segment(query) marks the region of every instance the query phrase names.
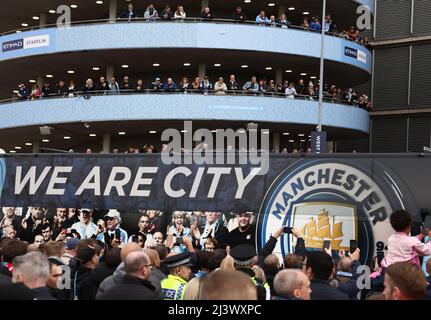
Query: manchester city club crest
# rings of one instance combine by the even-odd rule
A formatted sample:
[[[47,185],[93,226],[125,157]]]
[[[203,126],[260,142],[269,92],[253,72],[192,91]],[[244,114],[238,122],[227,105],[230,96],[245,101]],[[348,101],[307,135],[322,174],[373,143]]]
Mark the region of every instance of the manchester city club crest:
[[[329,241],[334,251],[349,250],[351,240],[355,240],[361,251],[361,260],[367,262],[374,258],[376,251],[384,251],[387,239],[393,232],[389,222],[389,216],[394,210],[407,209],[414,215],[418,212],[416,204],[408,188],[395,174],[375,160],[369,159],[334,159],[301,159],[287,168],[276,178],[264,197],[259,213],[257,231],[257,248],[261,250],[273,232],[282,226],[295,227],[301,230],[308,250],[322,250],[324,241]],[[296,238],[290,234],[283,234],[278,242],[274,252],[281,257],[294,252]]]

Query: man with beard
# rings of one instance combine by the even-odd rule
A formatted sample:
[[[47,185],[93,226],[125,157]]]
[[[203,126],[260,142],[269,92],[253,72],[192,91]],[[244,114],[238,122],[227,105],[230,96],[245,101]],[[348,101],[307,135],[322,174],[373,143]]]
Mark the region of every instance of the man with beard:
[[[241,244],[248,244],[254,247],[255,245],[255,227],[251,224],[252,214],[251,212],[244,212],[242,213],[238,213],[236,216],[239,226],[228,234],[226,244],[230,249]]]
[[[82,239],[90,238],[97,233],[97,226],[92,221],[92,210],[88,209],[79,209],[79,219],[80,221],[72,225],[71,229],[75,229]]]

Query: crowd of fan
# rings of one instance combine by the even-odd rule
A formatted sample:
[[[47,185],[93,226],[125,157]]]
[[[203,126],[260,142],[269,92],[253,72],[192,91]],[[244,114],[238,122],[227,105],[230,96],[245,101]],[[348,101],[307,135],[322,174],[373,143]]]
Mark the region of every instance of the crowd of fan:
[[[1,267],[0,272],[0,299],[78,300],[112,300],[129,299],[152,300],[158,299],[175,300],[252,300],[261,299],[290,300],[318,300],[381,299],[394,300],[431,298],[431,280],[420,268],[421,259],[431,254],[430,234],[424,232],[417,236],[411,236],[411,215],[405,211],[396,211],[390,215],[390,223],[395,232],[388,240],[388,249],[384,257],[369,264],[373,271],[369,276],[371,286],[365,289],[358,280],[362,263],[360,250],[310,250],[305,247],[304,235],[296,226],[287,230],[283,227],[274,231],[259,254],[254,247],[256,238],[253,213],[186,212],[177,210],[170,215],[156,210],[144,210],[139,212],[136,226],[126,231],[119,210],[68,209],[60,208],[53,213],[43,208],[29,208],[23,219],[19,208],[3,208],[4,216],[0,223],[3,236],[0,242]],[[285,232],[290,233],[296,242],[295,252],[285,256],[282,261],[272,252]],[[431,259],[423,262],[427,272],[431,273]]]
[[[103,75],[96,83],[90,78],[86,80],[83,86],[76,85],[75,80],[70,80],[67,85],[64,80],[60,80],[53,88],[47,80],[41,88],[35,83],[31,83],[31,90],[22,82],[18,87],[17,96],[20,100],[37,99],[51,96],[74,97],[79,94],[86,95],[93,93],[110,94],[149,92],[182,93],[200,93],[205,95],[212,94],[218,95],[235,94],[265,95],[272,96],[284,96],[290,99],[300,98],[314,100],[318,99],[319,91],[319,86],[314,83],[310,80],[306,85],[303,79],[299,79],[296,83],[285,80],[281,83],[276,83],[274,79],[268,80],[265,78],[257,80],[256,76],[252,76],[249,81],[245,82],[242,86],[237,83],[236,76],[232,74],[226,83],[223,77],[219,77],[214,84],[206,75],[203,80],[197,77],[192,81],[189,81],[188,77],[183,77],[178,84],[169,76],[164,83],[158,76],[150,85],[146,86],[141,78],[133,84],[128,75],[124,76],[120,84],[114,76],[108,82]],[[357,94],[355,90],[350,88],[344,90],[334,85],[328,87],[325,83],[323,94],[324,99],[328,101],[346,103],[350,105],[368,110],[372,110],[372,104],[367,95],[363,94]]]
[[[178,5],[176,10],[173,10],[168,4],[159,12],[152,3],[146,9],[143,15],[138,14],[130,2],[127,9],[126,9],[120,13],[119,18],[128,20],[129,22],[142,17],[146,20],[151,21],[159,19],[164,20],[170,20],[183,21],[187,16],[183,6]],[[366,36],[362,37],[359,30],[353,26],[348,29],[341,32],[339,31],[336,23],[332,18],[330,14],[327,14],[323,26],[325,33],[337,35],[358,43],[369,48],[368,37]],[[258,24],[264,26],[287,28],[293,26],[291,21],[288,19],[286,14],[281,14],[277,19],[276,15],[267,15],[266,11],[261,10],[254,20]],[[313,31],[322,31],[322,23],[319,17],[308,18],[304,17],[300,27]],[[243,11],[241,6],[237,6],[232,15],[232,21],[239,23],[243,23],[247,20],[247,16]],[[216,17],[213,11],[210,7],[205,7],[201,14],[202,21],[210,21],[216,18]]]

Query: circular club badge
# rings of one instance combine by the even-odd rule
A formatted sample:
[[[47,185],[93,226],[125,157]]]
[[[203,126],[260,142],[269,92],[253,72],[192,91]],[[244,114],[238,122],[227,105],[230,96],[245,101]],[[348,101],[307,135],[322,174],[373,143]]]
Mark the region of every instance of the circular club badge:
[[[283,171],[275,180],[267,192],[261,206],[258,220],[257,247],[261,250],[273,232],[283,226],[299,228],[303,233],[306,246],[308,250],[322,250],[324,241],[329,241],[332,249],[338,251],[342,249],[348,251],[352,239],[356,242],[361,251],[361,260],[367,262],[374,258],[376,251],[384,251],[389,237],[393,232],[388,219],[393,210],[406,209],[414,214],[418,212],[416,203],[409,190],[401,180],[392,172],[374,159],[304,159],[296,162]],[[290,234],[283,234],[277,243],[274,253],[283,256],[294,252],[296,238]]]

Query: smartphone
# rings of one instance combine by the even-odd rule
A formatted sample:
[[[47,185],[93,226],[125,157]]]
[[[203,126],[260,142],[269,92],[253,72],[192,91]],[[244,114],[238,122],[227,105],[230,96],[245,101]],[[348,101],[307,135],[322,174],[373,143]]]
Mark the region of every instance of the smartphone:
[[[350,240],[350,253],[354,253],[358,247],[357,242],[356,240]]]
[[[180,237],[180,236],[176,238],[176,244],[179,245],[183,244],[183,237]]]
[[[331,244],[331,241],[329,240],[324,240],[323,243],[323,249],[329,249]]]
[[[289,234],[293,233],[292,232],[292,229],[294,228],[290,227],[284,227],[283,232]]]

